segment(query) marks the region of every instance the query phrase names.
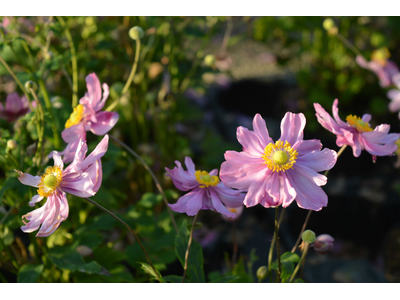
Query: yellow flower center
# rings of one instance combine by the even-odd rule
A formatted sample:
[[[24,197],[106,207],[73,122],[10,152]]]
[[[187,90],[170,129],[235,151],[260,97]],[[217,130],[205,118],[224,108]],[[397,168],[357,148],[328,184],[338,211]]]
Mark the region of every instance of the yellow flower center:
[[[378,49],[373,51],[373,52],[371,55],[371,59],[376,62],[383,66],[385,66],[387,62],[387,60],[391,55],[387,48],[385,47]]]
[[[349,115],[346,117],[346,121],[347,121],[349,125],[355,128],[360,132],[366,132],[373,131],[372,127],[371,129],[369,125],[369,124],[363,121],[362,120],[361,118],[356,116],[357,115]]]
[[[41,180],[39,184],[38,194],[43,197],[47,197],[51,196],[56,188],[58,188],[62,180],[62,171],[60,167],[56,166],[52,167],[48,167],[45,173],[45,174],[42,175]]]
[[[211,186],[216,186],[219,182],[219,180],[218,176],[211,176],[207,171],[203,171],[197,170],[195,173],[196,179],[200,184],[199,188],[203,188]]]
[[[267,165],[269,169],[270,169],[274,172],[282,171],[284,172],[290,168],[293,168],[293,165],[296,161],[297,156],[298,152],[292,148],[289,142],[285,141],[285,145],[282,140],[278,140],[275,144],[270,143],[265,147],[264,154],[262,157]]]
[[[69,118],[65,124],[65,128],[68,128],[74,125],[75,125],[79,124],[83,117],[84,111],[84,106],[80,104],[73,108],[73,112],[71,114]]]

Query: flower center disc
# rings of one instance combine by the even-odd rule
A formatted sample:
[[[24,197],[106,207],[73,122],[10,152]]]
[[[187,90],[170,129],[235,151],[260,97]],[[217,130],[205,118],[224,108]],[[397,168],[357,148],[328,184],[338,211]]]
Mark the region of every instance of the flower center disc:
[[[370,128],[369,124],[363,121],[362,120],[361,118],[356,116],[357,115],[348,115],[346,118],[346,120],[350,126],[354,127],[355,128],[360,132],[369,132],[374,130],[371,128]]]
[[[60,184],[62,180],[62,171],[60,167],[56,166],[52,167],[48,167],[45,173],[45,174],[42,175],[41,180],[39,184],[38,194],[43,197],[48,197],[52,195],[54,191]]]
[[[83,117],[84,110],[84,106],[80,104],[73,108],[73,111],[70,116],[65,125],[65,128],[68,128],[74,125],[75,125],[79,124]]]
[[[215,186],[219,183],[219,179],[218,176],[211,176],[207,171],[203,171],[197,170],[195,173],[196,179],[200,185],[200,186],[198,187],[203,188],[211,186]]]
[[[285,142],[278,140],[275,144],[271,143],[266,146],[264,151],[264,155],[262,157],[267,165],[269,169],[270,169],[274,172],[282,171],[285,172],[288,168],[293,168],[293,165],[296,161],[297,156],[298,152],[292,148],[290,144],[286,140]]]

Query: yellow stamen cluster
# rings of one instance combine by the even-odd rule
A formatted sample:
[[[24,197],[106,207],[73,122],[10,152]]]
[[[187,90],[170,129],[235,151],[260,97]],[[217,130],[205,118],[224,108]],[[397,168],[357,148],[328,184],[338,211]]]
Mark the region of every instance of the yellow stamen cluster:
[[[282,140],[278,140],[275,144],[270,143],[265,147],[264,151],[264,155],[262,157],[267,165],[269,169],[270,169],[274,172],[282,171],[284,172],[289,169],[294,167],[292,166],[296,161],[297,156],[298,152],[292,148],[289,142],[285,141],[285,145]]]
[[[376,62],[383,66],[385,66],[387,63],[387,59],[390,58],[391,54],[390,53],[386,47],[384,47],[373,51],[371,55],[371,59]]]
[[[68,128],[74,125],[75,125],[79,124],[83,117],[84,113],[84,106],[80,104],[73,108],[73,112],[71,114],[69,118],[65,124],[65,128]]]
[[[350,126],[354,127],[355,128],[360,132],[369,132],[374,130],[371,128],[370,128],[369,124],[363,121],[362,120],[361,118],[356,116],[357,115],[348,115],[346,118],[346,120]]]
[[[52,195],[56,188],[58,188],[62,180],[62,171],[60,167],[56,166],[52,167],[48,167],[45,173],[45,174],[42,175],[41,180],[39,184],[38,194],[43,197],[48,197]]]
[[[211,186],[216,186],[219,182],[219,180],[218,176],[212,176],[206,171],[202,171],[198,170],[195,172],[196,180],[202,185],[198,186],[201,188],[205,188]]]

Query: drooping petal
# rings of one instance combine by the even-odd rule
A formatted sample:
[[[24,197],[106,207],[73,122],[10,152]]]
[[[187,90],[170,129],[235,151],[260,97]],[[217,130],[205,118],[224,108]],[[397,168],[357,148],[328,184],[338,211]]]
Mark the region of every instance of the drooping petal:
[[[29,203],[29,206],[34,207],[36,203],[41,201],[44,197],[39,195],[35,195],[35,197],[34,195]]]
[[[117,112],[99,111],[96,115],[96,122],[92,122],[90,127],[90,131],[95,134],[98,135],[103,135],[110,131],[115,125],[117,122],[119,118],[119,116]]]
[[[63,139],[66,143],[70,143],[81,140],[86,141],[86,133],[83,124],[79,123],[63,130],[61,134]]]
[[[18,170],[13,169],[19,174],[18,180],[23,184],[35,187],[39,187],[38,186],[41,180],[41,177],[39,176],[33,176],[27,173],[24,173]]]
[[[367,140],[363,140],[362,143],[363,146],[366,151],[373,155],[380,156],[384,156],[393,154],[397,149],[398,146],[395,144],[379,144],[370,142]]]
[[[212,188],[207,191],[210,193],[212,203],[215,210],[220,213],[227,216],[232,218],[236,216],[235,214],[231,212],[224,206],[219,198]]]
[[[88,173],[81,173],[80,176],[74,179],[68,179],[68,180],[64,178],[63,179],[60,185],[61,189],[65,192],[79,197],[86,198],[95,195],[95,193],[93,189],[94,188],[94,184],[91,179]]]
[[[209,189],[213,189],[215,193],[216,193],[218,197],[226,206],[231,208],[243,206],[243,202],[246,194],[239,190],[234,190],[225,186],[222,182],[217,185],[218,186],[212,187]]]
[[[204,189],[199,188],[194,189],[194,190],[179,198],[177,203],[173,204],[168,204],[173,211],[181,213],[186,213],[190,216],[194,216],[198,213],[202,206],[202,201],[204,190]]]

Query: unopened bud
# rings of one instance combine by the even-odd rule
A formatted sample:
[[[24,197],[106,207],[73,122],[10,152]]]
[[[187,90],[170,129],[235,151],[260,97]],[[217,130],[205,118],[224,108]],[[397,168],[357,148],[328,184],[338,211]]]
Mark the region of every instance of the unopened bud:
[[[322,254],[326,254],[333,248],[334,238],[331,236],[327,234],[322,234],[317,237],[315,242],[314,244],[314,248],[316,252]]]
[[[29,89],[34,89],[32,90],[37,91],[38,86],[37,85],[35,82],[31,81],[27,81],[26,83],[25,81],[25,89],[29,91],[31,90]]]
[[[216,60],[214,55],[210,54],[209,54],[205,56],[204,61],[205,64],[210,67],[213,66],[214,66]]]
[[[261,280],[266,278],[268,274],[268,268],[266,266],[263,266],[259,267],[256,273],[257,277],[257,278]]]
[[[145,34],[142,28],[138,26],[133,26],[129,31],[129,35],[133,40],[137,40],[142,38]]]
[[[314,232],[310,230],[305,230],[302,235],[302,239],[303,241],[308,243],[310,244],[314,242],[315,242],[316,238],[316,236]]]
[[[333,28],[334,26],[335,28],[335,22],[332,20],[334,19],[328,18],[324,20],[322,26],[323,24],[323,28],[328,31],[329,30]]]
[[[15,140],[14,140],[11,139],[7,141],[7,148],[11,150],[13,150],[17,148],[17,144]]]

